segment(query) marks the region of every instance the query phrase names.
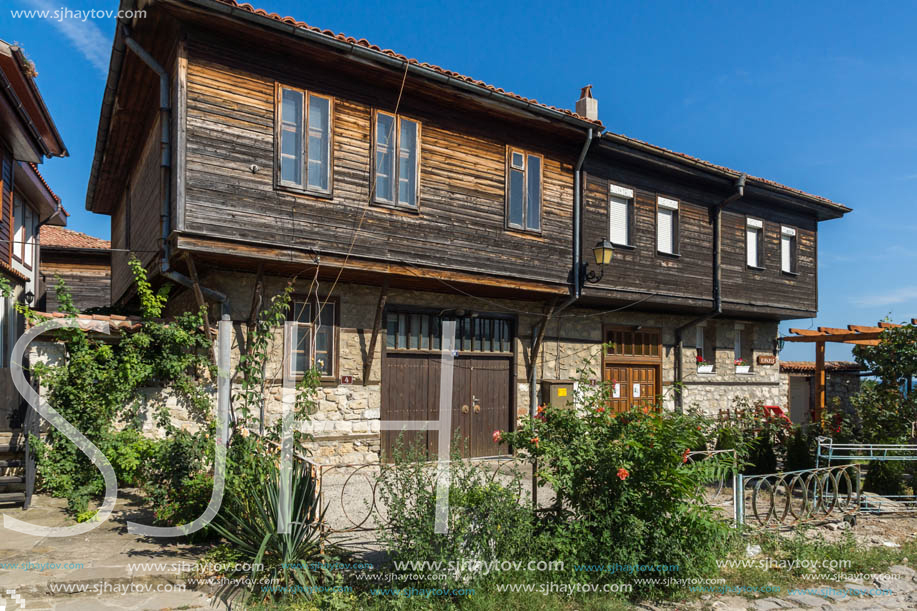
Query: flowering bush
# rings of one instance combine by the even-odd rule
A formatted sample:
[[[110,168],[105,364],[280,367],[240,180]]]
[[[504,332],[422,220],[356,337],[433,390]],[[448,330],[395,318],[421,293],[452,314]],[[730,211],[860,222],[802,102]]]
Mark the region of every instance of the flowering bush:
[[[697,445],[705,425],[699,416],[674,414],[661,409],[636,409],[613,415],[606,408],[611,397],[609,385],[589,385],[588,376],[582,373],[573,408],[543,408],[540,418],[525,418],[515,432],[500,432],[500,441],[524,452],[536,466],[539,481],[552,487],[557,500],[543,526],[550,534],[553,551],[570,566],[577,564],[678,564],[681,578],[716,571],[715,560],[728,544],[732,529],[702,501],[702,484],[716,479],[728,469],[727,461],[716,458],[686,465],[686,450]]]
[[[706,365],[707,363],[702,355],[698,354],[696,357],[696,361],[697,365]]]
[[[734,360],[734,365],[738,367],[741,366],[747,366],[747,362],[743,359],[739,358]]]

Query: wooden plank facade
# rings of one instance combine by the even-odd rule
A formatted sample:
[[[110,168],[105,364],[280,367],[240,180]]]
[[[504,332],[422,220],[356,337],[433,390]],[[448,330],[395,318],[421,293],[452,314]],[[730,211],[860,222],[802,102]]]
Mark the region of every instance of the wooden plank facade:
[[[673,354],[674,330],[693,325],[691,349],[707,353],[715,372],[692,373],[687,383],[708,388],[757,384],[765,401],[778,379],[764,368],[738,375],[732,360],[772,353],[779,320],[814,316],[817,310],[817,228],[820,221],[844,215],[846,207],[751,176],[741,197],[724,206],[721,217],[721,313],[704,328],[692,321],[714,308],[714,211],[735,192],[739,173],[606,132],[598,120],[562,111],[369,45],[255,11],[232,0],[156,0],[147,4],[147,16],[115,34],[116,65],[112,67],[86,207],[112,216],[112,303],[132,299],[126,252],[134,252],[153,273],[188,274],[226,298],[220,306],[239,322],[249,320],[253,287],[316,271],[324,288],[335,283],[335,376],[327,376],[328,402],[338,402],[323,439],[342,439],[349,456],[361,442],[380,452],[391,449],[395,435],[369,429],[378,420],[428,419],[438,399],[438,350],[369,340],[390,313],[405,313],[409,341],[416,316],[426,338],[435,321],[513,319],[512,332],[500,354],[458,354],[452,420],[468,434],[471,455],[496,452],[490,429],[509,427],[529,407],[528,382],[548,379],[542,354],[530,359],[546,314],[572,296],[579,302],[551,321],[554,377],[563,380],[576,374],[569,362],[586,351],[599,356],[599,376],[623,385],[615,409],[652,405],[672,382],[676,357],[693,364],[694,352]],[[327,184],[310,191],[308,180],[282,179],[284,159],[295,158],[301,172],[309,173],[307,105],[312,96],[327,102],[327,169]],[[616,188],[629,195],[628,234],[597,282],[581,284],[582,269],[574,269],[574,238],[580,237],[579,260],[595,273],[592,246],[611,237],[611,195]],[[380,145],[417,172],[406,178],[391,170],[392,193],[408,184],[407,206],[397,196],[382,204],[376,189]],[[157,75],[124,43],[127,33],[167,71],[171,108],[160,111]],[[412,125],[418,145],[406,151],[378,133],[379,116]],[[645,348],[633,354],[601,354],[607,329],[616,329]],[[662,215],[672,219],[672,253],[660,252]],[[750,267],[748,227],[760,228],[755,265]],[[411,433],[430,453],[436,449],[433,433]],[[286,133],[297,133],[299,153],[282,147]],[[288,119],[283,113],[286,90],[299,105]],[[791,270],[784,263],[788,235],[792,236]],[[188,281],[182,299],[191,303]]]

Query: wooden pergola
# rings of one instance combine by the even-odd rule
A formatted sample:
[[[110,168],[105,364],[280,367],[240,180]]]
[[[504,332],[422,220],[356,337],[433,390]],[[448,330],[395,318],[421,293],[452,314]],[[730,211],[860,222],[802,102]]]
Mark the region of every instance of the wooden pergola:
[[[875,326],[848,325],[846,329],[823,327],[817,329],[790,329],[791,336],[779,338],[783,341],[792,342],[815,343],[816,347],[816,365],[815,372],[816,384],[814,418],[820,419],[826,406],[826,384],[825,361],[826,344],[830,342],[857,345],[875,346],[879,344],[881,333],[887,329],[900,327],[904,325],[880,322]],[[911,324],[917,325],[917,318],[911,318]]]

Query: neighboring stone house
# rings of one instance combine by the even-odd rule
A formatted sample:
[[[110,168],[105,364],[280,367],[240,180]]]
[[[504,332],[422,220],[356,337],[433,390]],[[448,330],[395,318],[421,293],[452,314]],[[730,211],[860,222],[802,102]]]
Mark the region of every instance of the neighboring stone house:
[[[59,308],[56,292],[57,277],[63,279],[72,297],[75,306],[81,311],[108,307],[111,301],[111,246],[109,241],[61,227],[43,226],[40,232],[40,290],[37,300],[37,310],[55,313]]]
[[[814,379],[816,366],[814,362],[781,361],[780,366],[780,391],[782,402],[778,405],[790,407],[787,412],[793,424],[803,424],[810,421],[812,410],[815,404],[815,384]],[[837,402],[845,410],[851,411],[850,397],[859,392],[863,368],[855,362],[837,361],[829,361],[825,363],[826,379],[826,405],[831,406]]]
[[[458,331],[451,407],[453,428],[465,438],[469,455],[485,456],[506,450],[492,441],[493,430],[510,428],[559,382],[572,379],[587,361],[594,379],[614,382],[613,410],[660,402],[668,408],[698,406],[711,413],[731,406],[736,396],[783,406],[777,344],[779,322],[817,315],[817,235],[819,224],[850,212],[840,203],[604,130],[589,86],[582,89],[574,112],[545,105],[462,75],[231,0],[155,0],[143,3],[145,19],[126,20],[117,28],[86,202],[88,210],[111,216],[113,306],[135,300],[127,258],[133,251],[157,283],[175,283],[173,312],[208,305],[211,322],[227,314],[242,333],[257,307],[297,277],[292,331],[271,369],[297,376],[313,365],[322,373],[322,399],[311,425],[322,461],[365,461],[391,449],[397,434],[379,431],[385,421],[426,420],[438,414],[443,322],[455,321]],[[408,434],[432,451],[437,433]],[[271,395],[268,418],[279,411],[278,396]]]

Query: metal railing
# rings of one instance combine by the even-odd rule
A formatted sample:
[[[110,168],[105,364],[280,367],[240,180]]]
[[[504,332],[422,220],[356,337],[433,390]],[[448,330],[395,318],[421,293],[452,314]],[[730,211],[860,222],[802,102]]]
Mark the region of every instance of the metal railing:
[[[860,464],[866,464],[866,478],[868,483],[870,463],[893,462],[917,462],[917,444],[874,444],[836,443],[831,437],[817,437],[816,467],[823,463],[830,467],[832,461],[850,461]],[[917,512],[917,494],[881,495],[864,491],[860,500],[861,511],[879,514],[883,514]]]
[[[735,499],[736,478],[738,474],[738,453],[734,448],[724,450],[689,451],[685,457],[685,464],[697,464],[701,461],[714,459],[726,461],[728,468],[720,472],[715,479],[701,485],[705,501],[709,504],[715,506],[734,505]]]
[[[859,512],[862,495],[862,480],[859,465],[850,464],[837,466],[761,475],[738,475],[736,484],[735,513],[736,524],[748,526],[748,518],[753,517],[757,526],[777,528],[794,526],[801,523],[838,518]]]

